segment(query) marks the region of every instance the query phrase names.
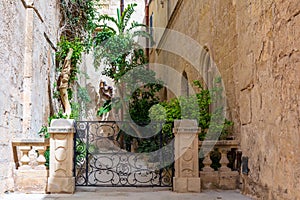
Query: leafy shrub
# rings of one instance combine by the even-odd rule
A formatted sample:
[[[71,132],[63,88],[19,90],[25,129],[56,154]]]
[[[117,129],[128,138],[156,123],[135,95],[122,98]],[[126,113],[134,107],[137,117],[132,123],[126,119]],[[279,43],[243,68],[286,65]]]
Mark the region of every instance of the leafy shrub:
[[[161,106],[153,107],[150,113],[152,119],[160,121],[166,120],[169,124],[165,125],[163,128],[163,133],[168,135],[172,138],[172,126],[169,126],[177,119],[196,119],[201,130],[199,134],[199,139],[203,141],[206,137],[208,129],[214,133],[222,132],[218,139],[226,139],[230,132],[233,122],[226,119],[223,122],[223,107],[219,107],[215,109],[213,113],[211,113],[210,108],[211,104],[215,102],[217,98],[221,91],[220,88],[213,88],[210,93],[209,89],[204,89],[199,81],[194,81],[194,85],[198,87],[201,91],[194,95],[188,96],[181,96],[177,98],[173,98],[168,101],[163,102],[158,104]]]

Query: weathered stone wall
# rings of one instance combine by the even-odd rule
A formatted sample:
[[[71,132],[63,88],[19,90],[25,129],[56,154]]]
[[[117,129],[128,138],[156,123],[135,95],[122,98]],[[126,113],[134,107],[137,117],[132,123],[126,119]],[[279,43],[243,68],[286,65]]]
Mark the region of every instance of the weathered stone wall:
[[[235,18],[235,9],[232,5],[232,2],[228,0],[222,1],[222,3],[217,3],[213,1],[206,0],[202,1],[190,0],[192,1],[182,1],[181,6],[174,11],[173,16],[169,22],[167,28],[184,34],[186,38],[189,38],[197,43],[199,47],[206,47],[209,51],[211,57],[221,74],[225,85],[226,94],[228,99],[228,118],[232,119],[235,123],[235,132],[239,133],[239,127],[238,110],[235,98],[235,85],[233,79],[233,68],[236,62],[236,43]],[[198,72],[203,70],[205,75],[208,71],[201,68],[204,66],[198,66],[190,64],[183,56],[185,55],[176,55],[171,52],[161,51],[159,52],[155,51],[155,45],[151,52],[150,63],[155,63],[164,64],[173,68],[181,74],[185,71],[187,73],[187,77],[191,84],[193,80],[202,79]],[[168,77],[170,83],[174,86],[171,87],[181,89],[181,82],[170,77]],[[156,6],[150,4],[150,13],[154,12],[154,19],[159,21],[161,14],[155,11]],[[159,77],[164,76],[164,80],[166,72],[162,71],[161,72],[158,66],[157,71]],[[175,48],[181,48],[180,45],[187,45],[185,44],[179,44],[179,41],[169,41],[177,45]],[[159,45],[160,41],[160,37],[155,37],[156,45]],[[188,55],[194,53],[194,49],[188,49],[192,52],[187,52]],[[195,63],[201,63],[199,54],[199,60]],[[169,98],[174,96],[172,94],[168,94]],[[158,48],[170,49],[162,46]],[[158,27],[165,27],[162,25],[158,25]],[[164,44],[168,43],[167,38]],[[226,18],[226,22],[222,20]],[[163,19],[166,16],[162,15]]]
[[[183,0],[173,20],[169,21],[168,28],[178,31],[194,39],[201,45],[207,47],[222,76],[225,86],[228,104],[228,117],[234,121],[234,133],[241,142],[241,148],[244,155],[249,157],[249,175],[245,177],[244,193],[255,196],[259,199],[300,199],[300,159],[299,155],[300,147],[299,128],[300,124],[299,117],[300,111],[299,98],[300,90],[299,67],[300,54],[299,50],[300,42],[300,3],[296,1],[255,1],[251,0],[241,1],[231,0],[213,1]],[[202,77],[195,75],[196,70],[179,55],[173,55],[167,52],[151,50],[151,62],[165,64],[174,68],[180,73],[186,71],[189,80]],[[150,5],[150,12],[154,12],[155,20],[160,20],[160,13],[155,13],[155,5]],[[171,83],[180,88],[180,81],[174,79]],[[167,73],[158,70],[158,76],[164,77]],[[168,98],[173,96],[169,93]]]
[[[1,158],[0,159],[0,193],[13,189],[12,171],[13,169],[12,159],[11,140],[14,138],[24,138],[37,137],[37,133],[42,125],[46,123],[49,110],[49,106],[48,87],[53,77],[52,69],[54,69],[54,51],[44,37],[44,32],[55,45],[56,41],[56,32],[58,25],[58,20],[59,14],[57,8],[56,0],[42,1],[34,1],[34,5],[40,15],[40,18],[32,8],[25,8],[21,0],[4,0],[0,2],[0,42],[1,44],[0,53],[0,149]]]
[[[300,54],[299,50],[300,44],[300,1],[237,1],[236,7],[237,15],[237,25],[238,39],[237,43],[238,55],[238,64],[234,69],[235,78],[239,103],[241,126],[241,146],[245,156],[249,156],[249,163],[250,173],[248,178],[249,182],[246,181],[246,193],[255,195],[262,199],[300,199],[300,137],[299,139],[300,127],[299,115],[300,109]]]

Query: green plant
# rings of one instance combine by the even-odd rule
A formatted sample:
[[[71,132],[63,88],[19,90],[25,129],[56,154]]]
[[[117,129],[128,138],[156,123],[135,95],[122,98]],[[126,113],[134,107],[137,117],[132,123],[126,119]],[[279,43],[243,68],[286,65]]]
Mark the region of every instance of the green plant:
[[[97,114],[99,116],[101,116],[106,113],[110,111],[111,111],[112,107],[111,102],[111,100],[108,100],[104,102],[103,106],[102,106],[98,109]]]
[[[134,12],[135,4],[129,4],[122,14],[117,9],[117,18],[114,18],[107,15],[101,15],[98,20],[98,25],[96,25],[102,29],[94,38],[95,46],[95,66],[97,66],[103,61],[107,64],[102,74],[105,75],[112,79],[118,90],[119,98],[112,101],[107,101],[103,107],[98,110],[98,115],[101,115],[111,110],[113,104],[115,108],[120,108],[123,110],[129,110],[131,117],[138,119],[141,121],[147,120],[147,110],[158,101],[154,94],[161,89],[161,85],[159,81],[155,79],[155,74],[143,67],[148,61],[141,46],[135,41],[135,37],[141,36],[151,38],[147,31],[137,30],[138,27],[145,27],[145,25],[135,22],[129,23],[131,17]],[[108,25],[108,22],[115,25],[115,28]],[[141,87],[135,88],[136,85],[142,85]],[[128,115],[123,117],[129,119]],[[146,76],[148,79],[144,80]],[[134,74],[132,71],[134,68]]]
[[[91,144],[88,145],[88,149],[87,150],[87,146],[86,142],[85,142],[78,138],[76,138],[76,147],[75,152],[76,156],[75,161],[76,159],[75,163],[76,165],[81,166],[86,159],[87,154],[91,154],[95,152],[97,149],[95,145]]]
[[[137,138],[141,134],[138,128],[133,125],[132,121],[137,124],[143,126],[150,122],[149,113],[149,109],[154,105],[159,103],[158,93],[162,87],[162,82],[155,78],[155,73],[144,66],[148,63],[148,60],[143,49],[135,40],[136,37],[144,37],[152,39],[147,31],[136,29],[147,27],[143,24],[140,24],[136,22],[129,23],[136,4],[129,4],[122,14],[117,9],[117,19],[106,15],[99,16],[98,25],[102,30],[94,37],[95,47],[95,66],[97,66],[103,61],[105,62],[106,66],[102,74],[105,75],[113,80],[118,92],[119,96],[105,102],[103,106],[98,111],[98,115],[102,115],[107,112],[111,111],[112,108],[117,109],[121,109],[121,120],[131,121],[123,127],[126,131],[131,133],[131,135],[125,134],[125,131],[120,131],[117,138],[125,142],[125,148],[130,148],[130,143],[136,139],[140,148],[144,145],[143,149],[148,151],[158,148],[148,145],[146,148],[146,144],[149,143],[147,139],[138,139],[132,136],[134,134]],[[113,23],[114,27],[108,25]]]
[[[91,48],[93,44],[92,37],[96,27],[95,21],[97,14],[97,8],[99,0],[60,0],[59,4],[62,18],[61,18],[59,35],[60,39],[58,43],[58,50],[56,53],[56,71],[60,73],[56,85],[54,86],[53,97],[59,99],[66,114],[71,115],[72,108],[77,108],[75,100],[73,97],[73,90],[76,89],[76,85],[74,84],[77,80],[80,72],[78,65],[81,61],[83,52],[88,52]],[[70,58],[70,64],[67,58],[68,54]],[[85,101],[87,98],[86,96],[81,100]],[[73,117],[77,117],[77,115],[73,113]],[[69,98],[65,98],[67,94]],[[55,113],[53,109],[52,113]]]
[[[82,54],[85,51],[84,46],[82,42],[79,38],[74,38],[73,40],[69,40],[65,37],[62,37],[60,42],[58,44],[58,49],[59,49],[56,53],[56,59],[58,63],[57,71],[61,71],[64,61],[69,51],[69,49],[73,49],[73,53],[71,58],[71,62],[72,68],[70,77],[69,82],[69,84],[72,83],[77,80],[77,75],[79,71],[78,66],[79,63],[81,62]]]
[[[38,133],[39,136],[42,137],[46,138],[50,138],[50,136],[48,132],[48,126],[44,125],[43,124],[39,132]]]
[[[182,96],[175,98],[166,101],[159,104],[161,105],[152,109],[150,114],[153,119],[160,120],[166,120],[169,124],[163,126],[163,133],[168,135],[168,136],[172,137],[172,126],[169,126],[177,119],[195,119],[198,121],[198,125],[201,129],[199,136],[199,140],[210,139],[226,139],[231,132],[229,131],[233,124],[233,122],[226,119],[224,120],[222,113],[224,108],[220,107],[214,109],[214,113],[210,111],[210,106],[218,100],[222,91],[219,87],[215,87],[210,91],[204,88],[199,81],[194,81],[194,85],[197,86],[200,91],[194,95],[188,96],[190,97]],[[222,133],[218,138],[206,138],[208,129],[213,133]],[[219,83],[217,78],[215,83]]]
[[[120,12],[118,8],[117,13],[117,19],[114,18],[107,15],[102,15],[99,17],[97,26],[101,28],[102,30],[94,36],[95,48],[95,66],[99,66],[100,62],[104,60],[107,65],[103,73],[105,75],[113,79],[115,83],[118,83],[121,77],[127,72],[135,67],[142,65],[147,63],[142,47],[135,41],[135,37],[146,37],[152,39],[148,32],[143,30],[137,30],[137,28],[146,26],[144,24],[140,24],[136,22],[132,22],[130,25],[128,24],[132,15],[137,4],[129,4],[122,14]],[[116,28],[108,25],[108,22],[114,24]]]
[[[65,119],[68,117],[66,116],[65,116],[61,110],[56,114],[54,114],[48,117],[48,124],[46,125],[42,125],[41,129],[39,130],[38,134],[40,137],[49,138],[50,136],[48,132],[48,126],[50,126],[52,120],[55,119],[59,119],[63,118]]]
[[[75,38],[81,38],[79,39],[86,42],[84,43],[90,44],[88,39],[94,31],[96,27],[94,22],[96,18],[97,14],[97,7],[100,0],[60,0],[60,10],[62,15],[61,24],[61,35],[66,37],[71,40]]]
[[[71,48],[73,52],[71,56],[71,69],[70,76],[68,80],[68,89],[67,87],[68,100],[71,101],[71,115],[67,116],[60,110],[55,114],[51,115],[48,119],[48,126],[43,125],[38,133],[41,137],[49,138],[48,127],[53,119],[69,118],[77,119],[79,118],[80,104],[74,100],[73,95],[73,91],[71,86],[77,80],[77,76],[80,71],[79,70],[78,65],[81,61],[83,52],[88,52],[92,45],[93,44],[91,38],[93,33],[96,26],[94,22],[96,15],[96,7],[99,0],[60,0],[59,3],[60,9],[62,16],[60,24],[60,30],[59,34],[60,40],[58,43],[58,50],[56,53],[56,72],[61,72],[63,66],[66,58]],[[91,101],[86,90],[79,88],[78,91],[79,100],[83,102]],[[62,98],[60,90],[59,80],[52,86],[56,89],[53,92],[53,97],[57,99]],[[49,165],[49,148],[45,153],[46,161],[47,159],[46,165]],[[50,112],[55,113],[53,110]]]
[[[78,95],[78,99],[81,101],[87,103],[85,102],[90,102],[91,100],[91,99],[86,88],[82,87],[78,87],[78,91],[77,89]]]

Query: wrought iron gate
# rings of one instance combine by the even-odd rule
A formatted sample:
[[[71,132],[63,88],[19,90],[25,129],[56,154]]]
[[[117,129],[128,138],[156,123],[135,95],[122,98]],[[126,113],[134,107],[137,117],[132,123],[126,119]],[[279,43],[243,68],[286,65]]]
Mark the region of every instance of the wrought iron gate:
[[[137,187],[172,187],[173,172],[173,147],[172,142],[169,137],[164,135],[161,130],[163,125],[158,123],[152,125],[150,129],[145,126],[138,126],[125,122],[79,121],[75,123],[76,133],[75,142],[74,170],[76,181],[76,186],[91,186],[128,187],[132,186]],[[142,127],[142,135],[137,134],[141,128],[138,127]],[[152,133],[156,131],[158,133]]]

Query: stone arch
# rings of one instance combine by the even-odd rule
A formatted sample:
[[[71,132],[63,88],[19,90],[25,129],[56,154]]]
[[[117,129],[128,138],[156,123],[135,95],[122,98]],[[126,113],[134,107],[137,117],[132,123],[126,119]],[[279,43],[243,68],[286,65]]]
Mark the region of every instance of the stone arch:
[[[189,96],[189,82],[188,77],[186,71],[183,71],[181,81],[181,95],[184,96]]]

